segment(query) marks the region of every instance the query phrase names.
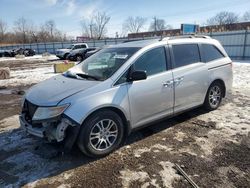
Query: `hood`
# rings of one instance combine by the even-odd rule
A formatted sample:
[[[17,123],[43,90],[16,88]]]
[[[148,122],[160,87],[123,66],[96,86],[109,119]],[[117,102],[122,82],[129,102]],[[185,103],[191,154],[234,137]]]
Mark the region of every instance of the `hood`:
[[[86,51],[86,48],[82,49],[76,49],[71,51],[70,54],[82,53],[82,52]]]
[[[79,79],[69,78],[62,75],[58,75],[42,82],[32,87],[26,94],[25,98],[32,103],[39,106],[53,106],[57,105],[60,101],[74,94],[87,89],[96,85],[101,82],[97,81],[92,81]]]

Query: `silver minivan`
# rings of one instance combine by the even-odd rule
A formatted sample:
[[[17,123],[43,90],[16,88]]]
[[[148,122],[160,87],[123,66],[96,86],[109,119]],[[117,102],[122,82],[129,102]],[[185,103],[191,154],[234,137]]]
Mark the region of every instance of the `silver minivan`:
[[[182,37],[171,37],[160,39],[129,42],[107,47],[103,49],[66,72],[51,78],[32,87],[24,96],[20,118],[21,126],[30,134],[47,139],[52,142],[61,142],[65,148],[69,148],[76,142],[80,150],[89,156],[96,157],[105,156],[119,147],[131,131],[158,120],[175,115],[198,106],[203,106],[208,110],[214,110],[218,108],[222,99],[231,88],[232,82],[232,61],[218,41],[205,36],[184,36]]]

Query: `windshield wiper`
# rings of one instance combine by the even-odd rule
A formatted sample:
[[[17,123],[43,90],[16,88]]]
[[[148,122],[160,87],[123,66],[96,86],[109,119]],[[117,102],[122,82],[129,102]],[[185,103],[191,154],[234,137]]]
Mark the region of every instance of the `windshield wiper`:
[[[82,77],[82,78],[86,78],[86,79],[90,78],[94,80],[99,80],[97,81],[101,80],[101,78],[96,76],[84,74],[85,73],[78,73],[75,75]]]
[[[77,78],[77,76],[73,74],[72,74],[68,71],[62,74],[64,75],[64,76],[72,78]]]

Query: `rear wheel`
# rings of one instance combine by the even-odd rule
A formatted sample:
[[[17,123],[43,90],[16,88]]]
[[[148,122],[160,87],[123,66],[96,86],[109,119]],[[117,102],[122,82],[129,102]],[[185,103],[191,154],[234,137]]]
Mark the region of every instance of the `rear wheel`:
[[[222,84],[218,82],[214,82],[216,83],[211,84],[208,90],[204,104],[204,107],[208,110],[214,110],[218,108],[221,102],[223,96],[224,90],[224,88]]]
[[[107,155],[119,147],[122,141],[124,129],[123,130],[123,125],[122,120],[119,115],[114,112],[110,110],[104,110],[98,112],[94,114],[89,118],[86,121],[82,126],[80,133],[78,137],[78,145],[81,151],[87,155],[93,157],[101,157]]]

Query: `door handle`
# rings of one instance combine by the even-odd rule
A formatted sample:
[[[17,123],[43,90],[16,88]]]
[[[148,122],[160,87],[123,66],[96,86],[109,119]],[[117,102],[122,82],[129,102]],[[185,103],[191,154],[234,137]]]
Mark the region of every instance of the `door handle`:
[[[172,87],[174,82],[172,79],[171,81],[167,81],[163,83],[163,86],[166,87]]]
[[[180,84],[184,79],[184,77],[179,77],[175,79],[174,82],[176,85]]]

